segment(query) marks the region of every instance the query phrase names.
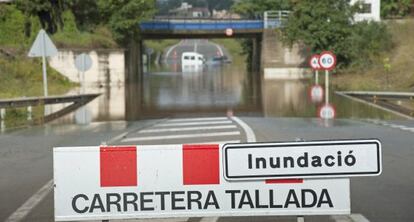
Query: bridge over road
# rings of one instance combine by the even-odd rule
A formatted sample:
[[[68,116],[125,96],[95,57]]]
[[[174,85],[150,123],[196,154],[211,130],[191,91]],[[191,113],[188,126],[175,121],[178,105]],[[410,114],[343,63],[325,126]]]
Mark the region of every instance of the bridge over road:
[[[222,38],[245,38],[252,39],[253,44],[252,63],[252,69],[257,73],[264,73],[266,68],[276,68],[284,70],[302,70],[305,63],[306,56],[298,45],[291,48],[283,45],[280,39],[280,31],[289,12],[284,11],[277,12],[266,12],[263,20],[227,19],[199,19],[177,18],[156,18],[151,21],[144,21],[139,24],[141,39],[136,42],[132,42],[126,53],[126,81],[132,83],[139,83],[142,79],[142,63],[143,41],[154,39],[199,39]],[[232,29],[233,34],[229,36],[225,34],[226,29]]]

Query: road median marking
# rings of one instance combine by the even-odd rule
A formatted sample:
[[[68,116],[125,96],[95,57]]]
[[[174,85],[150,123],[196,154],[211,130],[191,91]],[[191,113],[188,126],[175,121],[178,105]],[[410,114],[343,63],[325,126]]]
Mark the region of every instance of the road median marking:
[[[168,132],[187,131],[206,130],[226,129],[238,128],[237,127],[236,125],[221,125],[219,126],[214,126],[196,127],[191,127],[173,128],[164,128],[148,129],[139,131],[138,133],[153,133]]]
[[[245,132],[246,136],[247,142],[256,142],[256,137],[253,130],[243,121],[240,118],[233,116],[232,115],[231,119],[241,126]]]
[[[175,139],[193,138],[202,137],[210,137],[223,136],[240,135],[240,132],[238,131],[231,131],[227,132],[209,133],[190,134],[172,135],[158,136],[138,137],[133,137],[122,140],[122,142],[128,142],[143,141],[156,140]]]
[[[159,127],[161,126],[166,127],[183,126],[191,126],[208,125],[225,124],[231,124],[232,122],[231,120],[228,120],[224,121],[203,121],[193,122],[175,123],[164,123],[153,125]]]
[[[52,189],[53,185],[53,179],[49,181],[43,186],[33,195],[22,205],[12,214],[4,221],[6,222],[18,222],[25,218],[47,195]]]

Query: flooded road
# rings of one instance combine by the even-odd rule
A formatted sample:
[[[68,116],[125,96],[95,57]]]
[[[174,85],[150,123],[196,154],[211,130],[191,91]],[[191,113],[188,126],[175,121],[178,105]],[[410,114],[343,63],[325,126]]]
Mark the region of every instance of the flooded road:
[[[134,116],[138,119],[195,116],[207,116],[224,115],[230,113],[239,116],[286,117],[304,117],[313,118],[317,117],[317,111],[320,104],[312,103],[309,97],[309,89],[311,80],[266,80],[260,81],[257,74],[247,72],[238,66],[230,64],[217,67],[208,67],[202,72],[188,73],[165,71],[147,72],[144,77],[143,88],[133,87],[134,95],[128,95],[124,85],[89,86],[86,90],[87,93],[103,93],[100,97],[72,115],[63,118],[58,122],[75,122],[80,123],[115,120],[125,120],[127,116]],[[331,99],[337,110],[337,118],[346,118],[357,119],[361,118],[384,119],[391,119],[398,118],[391,114],[375,108],[331,93]],[[132,100],[137,104],[125,106],[125,96],[132,96]],[[78,89],[70,93],[78,93]],[[257,75],[255,79],[253,75]]]
[[[181,49],[179,44],[172,50],[167,50],[170,56],[165,66],[147,68],[142,84],[125,86],[123,68],[122,55],[119,51],[100,53],[94,53],[96,62],[93,69],[85,73],[87,81],[84,87],[84,93],[101,93],[101,96],[73,114],[61,118],[55,123],[76,123],[85,124],[92,122],[147,119],[156,118],[196,116],[213,116],[231,114],[239,116],[277,117],[294,117],[317,118],[317,111],[321,104],[311,102],[309,95],[310,86],[313,82],[312,78],[299,80],[285,80],[263,79],[259,73],[248,72],[244,58],[236,57],[232,63],[213,62],[217,44],[212,44],[207,41],[201,41],[197,42],[199,50],[215,47],[206,57],[206,64],[199,70],[183,70],[180,63],[180,56],[171,56],[184,50],[188,43],[184,41]],[[394,115],[375,108],[334,94],[331,89],[331,100],[336,109],[338,118],[358,119],[362,118],[379,119],[399,119]],[[71,56],[60,56],[61,61],[55,60],[55,65],[72,79],[79,74],[75,71],[66,67]],[[82,88],[72,90],[69,94],[79,94]],[[107,58],[117,58],[116,63],[109,63]],[[65,105],[57,105],[52,108],[56,111]],[[227,50],[223,50],[225,56],[232,57]],[[72,55],[66,51],[63,55]]]

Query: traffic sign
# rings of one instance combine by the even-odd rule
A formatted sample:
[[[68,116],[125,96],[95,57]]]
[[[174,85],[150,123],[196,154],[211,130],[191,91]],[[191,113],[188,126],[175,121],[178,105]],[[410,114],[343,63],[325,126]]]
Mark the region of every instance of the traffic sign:
[[[86,72],[87,71],[92,67],[92,62],[93,64],[91,57],[87,54],[83,53],[79,55],[78,55],[75,60],[75,67],[76,67],[78,71],[82,72]]]
[[[333,105],[329,104],[324,104],[319,108],[318,113],[319,117],[325,119],[334,119],[336,116],[336,111]]]
[[[329,71],[334,69],[336,65],[336,57],[332,52],[328,51],[325,51],[321,53],[319,59],[319,64],[322,69],[327,70]]]
[[[234,32],[233,29],[229,28],[228,27],[225,31],[226,36],[232,36]]]
[[[317,85],[313,85],[310,89],[310,93],[309,91],[311,101],[317,103],[322,102],[324,93],[323,90],[323,88],[319,85],[315,84]]]
[[[225,179],[232,181],[283,178],[321,178],[344,177],[367,176],[375,176],[381,174],[382,169],[381,160],[381,144],[379,140],[349,140],[327,141],[293,142],[271,143],[266,143],[226,144],[223,149],[224,155]]]
[[[313,54],[309,60],[309,64],[312,69],[316,71],[321,69],[320,65],[319,64],[319,55],[315,54],[314,55]]]
[[[56,55],[58,51],[56,47],[51,40],[47,34],[43,29],[41,29],[38,34],[28,54],[29,57],[41,57],[43,56],[48,57]]]
[[[53,43],[46,33],[43,29],[41,29],[38,34],[28,54],[29,57],[42,57],[42,68],[43,78],[44,96],[47,97],[48,95],[47,74],[46,57],[55,56],[58,52],[58,51]],[[45,114],[48,114],[48,109],[46,106],[45,110]]]
[[[55,221],[80,220],[98,220],[144,218],[246,216],[275,215],[317,215],[350,214],[350,197],[349,178],[344,178],[327,180],[323,179],[255,180],[257,181],[232,182],[225,179],[222,159],[223,145],[217,144],[207,145],[184,145],[130,146],[74,147],[54,148],[54,191]]]

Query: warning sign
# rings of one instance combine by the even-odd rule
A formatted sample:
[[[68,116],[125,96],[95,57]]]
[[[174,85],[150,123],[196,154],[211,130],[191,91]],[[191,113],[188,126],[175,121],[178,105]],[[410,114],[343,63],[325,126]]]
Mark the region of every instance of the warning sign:
[[[349,179],[335,179],[329,180],[303,179],[242,181],[230,182],[224,179],[224,173],[222,161],[222,145],[179,145],[104,147],[67,147],[54,149],[55,215],[56,221],[79,220],[92,220],[142,218],[186,217],[262,215],[317,215],[350,214],[350,196]]]

